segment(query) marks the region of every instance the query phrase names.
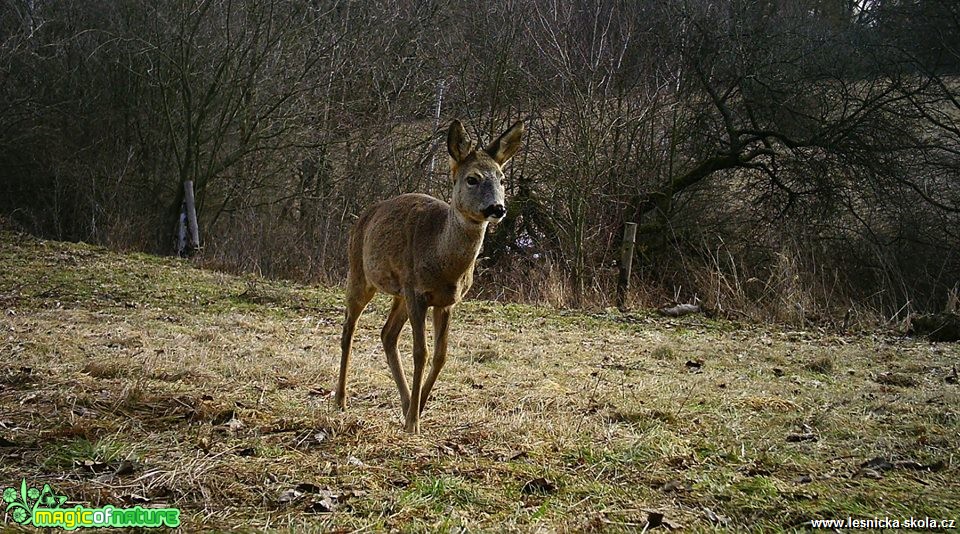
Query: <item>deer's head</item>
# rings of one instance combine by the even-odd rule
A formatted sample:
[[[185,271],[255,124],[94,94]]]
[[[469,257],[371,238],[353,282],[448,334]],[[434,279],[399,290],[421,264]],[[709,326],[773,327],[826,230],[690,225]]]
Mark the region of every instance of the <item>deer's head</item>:
[[[484,148],[474,148],[460,120],[454,120],[448,130],[447,143],[448,151],[451,157],[451,172],[454,183],[452,206],[468,220],[480,223],[485,221],[500,222],[506,214],[502,167],[514,156],[520,147],[523,130],[523,123],[518,121],[493,142]]]

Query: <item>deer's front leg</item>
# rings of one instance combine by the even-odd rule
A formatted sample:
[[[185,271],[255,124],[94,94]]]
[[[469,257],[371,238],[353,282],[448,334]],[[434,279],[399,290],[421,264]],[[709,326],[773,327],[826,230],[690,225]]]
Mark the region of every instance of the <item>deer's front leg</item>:
[[[420,398],[419,408],[422,413],[433,387],[446,361],[449,324],[453,307],[435,307],[433,314],[433,323],[435,334],[434,353],[431,370],[423,386]]]
[[[419,410],[424,367],[426,363],[425,322],[427,305],[424,300],[414,295],[409,295],[407,299],[408,311],[413,333],[413,353],[414,369],[409,406],[406,412],[405,431],[412,433],[419,433]]]

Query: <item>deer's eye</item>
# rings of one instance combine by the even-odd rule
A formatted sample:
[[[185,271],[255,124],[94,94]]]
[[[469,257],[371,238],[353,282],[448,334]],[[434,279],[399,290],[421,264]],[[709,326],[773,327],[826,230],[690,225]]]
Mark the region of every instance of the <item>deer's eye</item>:
[[[468,176],[466,180],[467,184],[473,186],[477,185],[480,181],[480,179],[476,176],[470,175],[472,176]]]

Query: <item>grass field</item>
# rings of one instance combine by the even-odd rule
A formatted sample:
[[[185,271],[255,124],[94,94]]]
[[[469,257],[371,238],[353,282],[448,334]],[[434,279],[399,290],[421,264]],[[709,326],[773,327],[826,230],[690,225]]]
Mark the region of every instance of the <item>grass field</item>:
[[[454,314],[449,359],[416,436],[402,433],[398,397],[380,348],[379,333],[389,302],[377,297],[359,323],[347,413],[335,411],[331,396],[339,360],[341,291],[202,271],[182,261],[1,233],[0,246],[0,487],[48,483],[75,503],[91,506],[179,506],[184,530],[377,531],[631,531],[645,528],[769,530],[803,528],[812,518],[960,518],[960,481],[956,452],[960,447],[960,387],[949,375],[960,358],[960,347],[878,334],[842,335],[688,317],[670,320],[647,314],[591,313],[473,301],[462,304]],[[408,326],[400,344],[409,366],[411,343]]]

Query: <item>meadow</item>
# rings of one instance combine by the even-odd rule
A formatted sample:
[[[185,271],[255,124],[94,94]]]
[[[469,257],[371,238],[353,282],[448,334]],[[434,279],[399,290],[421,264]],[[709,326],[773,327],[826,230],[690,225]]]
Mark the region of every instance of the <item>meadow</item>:
[[[378,338],[390,301],[378,296],[359,322],[346,413],[335,409],[331,395],[338,367],[343,291],[198,269],[186,261],[41,239],[3,231],[0,246],[0,486],[48,484],[80,505],[180,507],[183,531],[604,531],[737,529],[758,531],[804,529],[816,518],[909,518],[960,519],[960,479],[955,451],[960,450],[959,345],[906,338],[891,332],[838,332],[692,316],[665,319],[650,312],[577,311],[469,300],[456,309],[451,329],[450,356],[422,420],[420,436],[403,433],[398,399]],[[409,368],[411,343],[408,325],[401,337],[401,352]]]

